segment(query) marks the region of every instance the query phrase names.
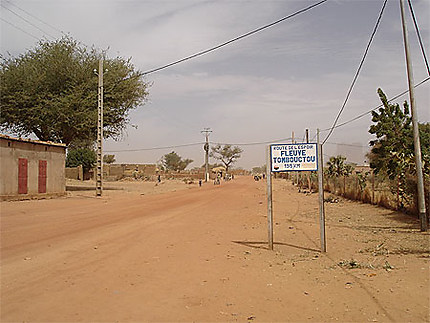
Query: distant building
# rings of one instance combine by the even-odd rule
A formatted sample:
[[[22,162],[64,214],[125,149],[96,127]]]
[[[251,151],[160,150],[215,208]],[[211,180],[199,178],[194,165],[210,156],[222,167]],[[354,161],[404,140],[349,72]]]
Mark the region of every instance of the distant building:
[[[0,134],[0,199],[33,198],[60,195],[64,195],[66,190],[65,185],[65,167],[66,145],[62,144],[27,139],[15,138]]]

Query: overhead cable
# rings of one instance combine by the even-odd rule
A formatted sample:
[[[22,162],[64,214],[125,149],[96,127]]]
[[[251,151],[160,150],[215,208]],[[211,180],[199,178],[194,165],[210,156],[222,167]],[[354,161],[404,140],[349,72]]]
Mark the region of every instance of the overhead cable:
[[[290,136],[289,138],[285,138],[273,140],[261,142],[243,143],[227,143],[213,142],[213,144],[219,145],[223,145],[240,146],[249,146],[258,145],[275,143],[283,141],[291,140],[292,139]]]
[[[359,119],[380,108],[384,105],[382,104],[381,104],[376,107],[353,118],[349,120],[339,124],[334,127],[335,128],[339,128]],[[389,99],[387,102],[390,102],[408,93],[409,91],[410,90],[406,90],[401,93]],[[427,78],[418,83],[419,84],[414,85],[414,89],[421,85],[429,81],[430,77],[427,77]],[[320,130],[321,132],[328,131],[334,128],[332,128],[332,127]]]
[[[323,145],[326,142],[331,135],[336,126],[337,123],[347,103],[352,92],[354,86],[357,80],[362,67],[366,58],[372,42],[377,30],[379,25],[388,0],[385,0],[383,4],[382,8],[379,14],[377,21],[365,50],[364,54],[350,86],[345,99],[342,106],[337,115],[330,130],[330,131],[326,137],[323,141]]]
[[[23,17],[9,8],[8,8],[4,5],[0,3],[0,4],[2,7],[26,22],[30,25],[42,32],[45,35],[47,35],[52,38],[54,39],[57,38],[53,36],[44,30],[40,28],[27,19]]]
[[[0,21],[1,20],[6,23],[17,29],[26,34],[38,40],[39,40],[39,38],[32,34],[19,27],[8,21],[0,17]]]
[[[205,143],[203,142],[199,142],[197,143],[193,143],[176,145],[160,147],[145,148],[135,149],[116,150],[107,150],[104,152],[110,152],[108,153],[117,152],[129,152],[144,151],[159,150],[177,148],[182,147],[186,147],[199,145],[203,145]]]
[[[15,7],[33,18],[37,20],[45,25],[58,32],[62,34],[63,34],[63,32],[54,26],[50,24],[35,16],[29,12],[20,7],[8,0],[2,0],[4,1]]]
[[[329,0],[323,0],[300,10],[294,13],[258,28],[227,41],[211,48],[204,50],[189,56],[178,60],[168,64],[143,72],[143,76],[149,74],[159,71],[186,61],[203,55],[213,51],[249,36],[268,28],[280,23],[284,21],[307,11],[324,3]]]
[[[115,150],[107,150],[106,152],[112,153],[113,152],[127,152],[146,151],[168,149],[193,146],[200,145],[204,145],[206,142],[200,142],[196,143],[193,143],[176,145],[160,147],[144,148],[137,149]],[[292,139],[290,136],[289,138],[285,138],[261,142],[241,143],[230,143],[212,142],[212,144],[219,145],[246,146],[249,146],[266,144],[277,143],[284,141],[288,141]],[[382,103],[376,107],[353,118],[349,120],[339,124],[334,127],[339,128],[359,119],[380,108],[384,105]],[[387,100],[390,102],[408,93],[410,90],[406,90],[401,93]],[[416,88],[429,81],[430,77],[427,78],[416,84],[413,88]],[[324,132],[333,129],[332,127],[320,130],[320,132]],[[317,137],[314,135],[311,140],[311,142]],[[326,142],[332,144],[339,144],[332,142]],[[341,145],[347,145],[346,143]]]
[[[413,20],[415,28],[419,42],[421,49],[422,54],[424,59],[427,70],[427,72],[429,75],[430,77],[430,73],[429,64],[427,58],[422,40],[419,29],[417,21],[415,15],[412,5],[411,0],[408,0],[409,7]]]
[[[129,152],[144,151],[159,150],[177,148],[183,147],[187,147],[199,145],[203,145],[206,143],[204,142],[199,142],[195,143],[183,144],[176,145],[159,147],[145,148],[134,149],[116,150],[108,150],[104,151],[109,153],[116,152]],[[227,143],[215,142],[211,142],[211,144],[216,145],[221,145],[242,146],[247,146],[258,145],[267,144],[291,140],[291,136],[290,138],[284,138],[280,139],[261,142],[243,143]]]

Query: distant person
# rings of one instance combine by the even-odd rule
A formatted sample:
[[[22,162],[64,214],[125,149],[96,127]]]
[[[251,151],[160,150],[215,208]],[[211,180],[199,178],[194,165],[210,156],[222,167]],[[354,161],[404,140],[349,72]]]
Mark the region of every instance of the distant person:
[[[200,188],[202,185],[202,180],[200,178],[199,183]]]
[[[161,181],[161,175],[160,176],[159,174],[157,179],[159,184]]]

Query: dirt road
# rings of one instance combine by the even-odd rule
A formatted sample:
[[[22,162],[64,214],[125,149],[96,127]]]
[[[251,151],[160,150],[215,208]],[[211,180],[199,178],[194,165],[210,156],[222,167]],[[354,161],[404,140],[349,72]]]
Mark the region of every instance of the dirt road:
[[[284,180],[274,180],[275,251],[267,250],[267,231],[265,182],[255,182],[248,176],[214,186],[210,184],[159,194],[147,194],[137,186],[129,191],[109,191],[101,198],[75,194],[66,198],[35,201],[5,202],[1,203],[1,322],[45,322],[242,321],[352,321],[356,322],[375,321],[422,322],[429,321],[429,234],[419,232],[419,221],[394,212],[372,206],[345,201],[326,205],[328,253],[320,253],[317,194],[304,195]]]

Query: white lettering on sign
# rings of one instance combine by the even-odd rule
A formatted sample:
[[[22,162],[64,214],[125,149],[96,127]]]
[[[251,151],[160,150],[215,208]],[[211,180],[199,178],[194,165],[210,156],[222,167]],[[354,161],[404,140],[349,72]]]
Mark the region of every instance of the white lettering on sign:
[[[317,143],[309,143],[307,144],[276,144],[270,146],[271,160],[271,172],[294,171],[315,171],[318,169],[317,160]]]

